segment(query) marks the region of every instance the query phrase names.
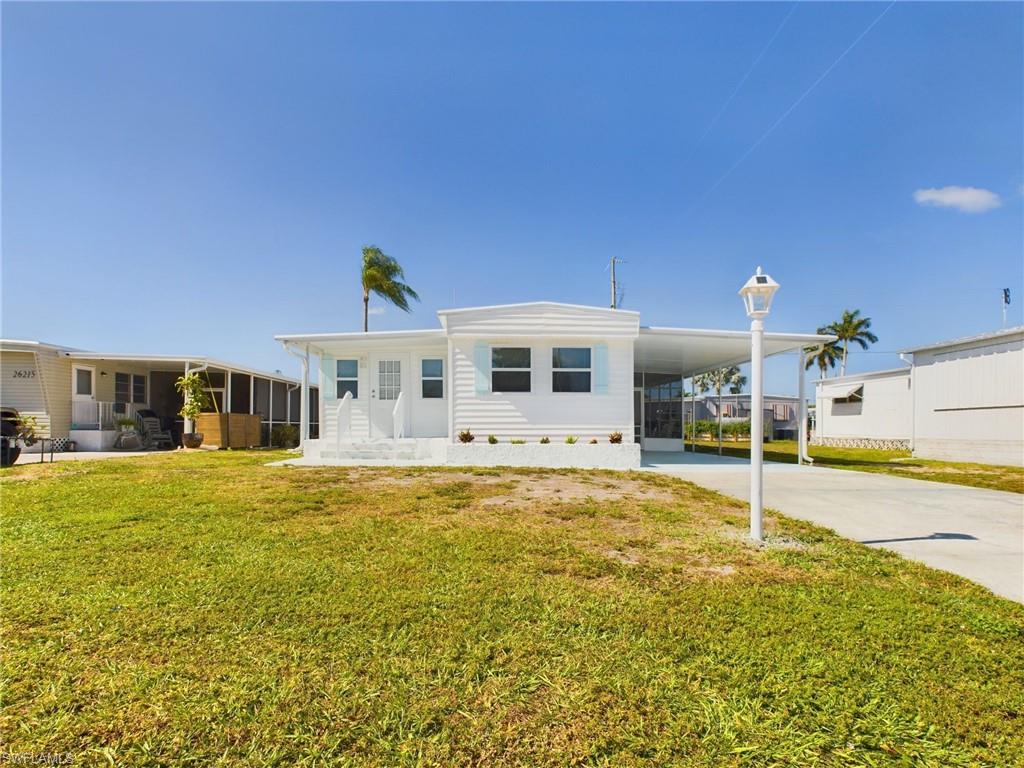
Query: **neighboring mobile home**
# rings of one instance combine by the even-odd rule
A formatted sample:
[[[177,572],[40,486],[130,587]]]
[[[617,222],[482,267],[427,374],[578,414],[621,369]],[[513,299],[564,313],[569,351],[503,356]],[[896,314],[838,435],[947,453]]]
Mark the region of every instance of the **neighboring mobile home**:
[[[818,381],[816,385],[816,425],[813,443],[828,445],[912,449],[914,457],[935,459],[1024,466],[1024,326],[910,349],[901,354],[911,367]]]
[[[260,414],[262,445],[269,445],[271,429],[279,424],[299,424],[299,381],[277,373],[268,373],[202,356],[140,355],[92,352],[43,342],[0,339],[0,406],[17,409],[23,416],[35,417],[39,436],[55,438],[59,448],[73,440],[78,450],[108,450],[115,443],[118,419],[131,418],[140,410],[154,410],[176,439],[186,427],[178,413],[183,402],[173,383],[187,370],[199,371],[208,384],[208,393],[220,413]],[[314,404],[310,420],[314,436],[318,425],[318,411]]]
[[[816,383],[814,444],[835,447],[874,448],[889,450],[909,450],[911,445],[913,411],[910,367],[899,368],[822,380]]]
[[[641,327],[638,312],[546,302],[520,304],[439,311],[440,328],[429,330],[281,335],[275,338],[306,359],[305,378],[311,355],[319,359],[320,411],[323,415],[319,439],[304,440],[305,458],[316,462],[376,456],[418,458],[455,464],[503,464],[630,467],[639,465],[640,447],[650,450],[681,450],[682,421],[648,422],[644,410],[661,401],[661,383],[676,382],[708,370],[746,362],[750,356],[749,332]],[[777,354],[833,338],[817,334],[765,334],[765,354]],[[476,437],[472,444],[462,444],[457,436],[468,430]],[[622,433],[622,445],[609,445],[610,433]],[[487,436],[494,435],[500,445],[487,446]],[[566,438],[577,438],[577,445],[565,445]],[[682,386],[676,389],[682,410]]]

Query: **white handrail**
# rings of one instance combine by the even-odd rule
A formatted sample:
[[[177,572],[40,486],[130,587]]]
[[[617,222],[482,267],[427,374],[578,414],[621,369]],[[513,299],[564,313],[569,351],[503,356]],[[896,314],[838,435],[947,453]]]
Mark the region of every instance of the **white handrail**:
[[[351,419],[352,395],[350,391],[346,391],[344,395],[338,404],[336,412],[336,447],[340,451],[343,429],[343,416],[347,415],[348,430],[351,434]]]
[[[395,441],[404,436],[405,416],[405,392],[400,392],[397,398],[392,412],[393,424],[393,435]]]

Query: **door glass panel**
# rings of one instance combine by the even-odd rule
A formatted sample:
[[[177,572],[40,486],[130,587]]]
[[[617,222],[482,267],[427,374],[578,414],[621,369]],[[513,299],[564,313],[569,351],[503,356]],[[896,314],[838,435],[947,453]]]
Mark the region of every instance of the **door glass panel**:
[[[76,369],[76,395],[92,396],[92,371],[85,369]]]
[[[380,360],[378,363],[378,387],[380,400],[396,400],[401,391],[401,361],[397,360]]]

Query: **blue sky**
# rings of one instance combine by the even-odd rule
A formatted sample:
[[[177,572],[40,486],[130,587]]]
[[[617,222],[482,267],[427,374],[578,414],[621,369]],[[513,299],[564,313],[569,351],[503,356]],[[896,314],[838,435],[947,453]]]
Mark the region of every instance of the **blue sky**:
[[[119,351],[203,353],[267,368],[296,368],[271,338],[275,333],[359,329],[359,251],[372,242],[399,259],[423,300],[409,316],[389,308],[370,319],[376,330],[435,326],[439,307],[545,299],[603,305],[608,299],[606,261],[618,255],[627,308],[640,310],[644,324],[746,328],[736,291],[759,263],[782,284],[768,329],[810,332],[850,306],[872,317],[880,344],[850,362],[853,371],[893,366],[893,349],[998,328],[1000,288],[1014,289],[1011,324],[1024,318],[1024,244],[1022,240],[1024,16],[1022,4],[897,4],[881,17],[883,4],[330,4],[3,4],[2,33],[2,335]],[[792,359],[769,366],[769,389],[795,389]]]

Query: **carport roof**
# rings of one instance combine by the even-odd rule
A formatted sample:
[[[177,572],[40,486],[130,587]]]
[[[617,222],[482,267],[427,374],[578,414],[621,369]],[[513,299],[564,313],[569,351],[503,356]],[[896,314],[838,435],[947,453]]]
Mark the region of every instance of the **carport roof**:
[[[66,356],[78,360],[108,361],[113,362],[119,361],[136,363],[151,366],[167,366],[173,364],[184,366],[185,364],[204,365],[212,369],[223,370],[294,384],[300,383],[298,379],[276,372],[269,372],[205,356],[146,354],[133,354],[73,351],[61,353]]]
[[[738,331],[658,327],[641,327],[634,351],[634,369],[639,372],[669,374],[687,377],[715,369],[749,362],[751,355],[751,335],[749,331]],[[787,352],[835,340],[834,336],[811,334],[766,333],[764,335],[764,352],[766,356]]]

